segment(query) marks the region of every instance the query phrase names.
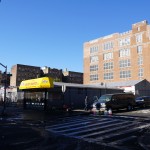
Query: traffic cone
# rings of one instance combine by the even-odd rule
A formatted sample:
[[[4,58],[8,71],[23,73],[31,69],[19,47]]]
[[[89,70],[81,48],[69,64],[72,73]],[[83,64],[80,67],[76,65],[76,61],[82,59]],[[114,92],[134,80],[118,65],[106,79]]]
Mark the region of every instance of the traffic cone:
[[[108,112],[109,115],[112,115],[112,109],[109,109]]]

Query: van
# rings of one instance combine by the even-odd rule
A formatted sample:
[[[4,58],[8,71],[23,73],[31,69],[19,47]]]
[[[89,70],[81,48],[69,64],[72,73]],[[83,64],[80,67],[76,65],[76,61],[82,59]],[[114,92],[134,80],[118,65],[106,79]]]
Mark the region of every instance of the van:
[[[97,101],[93,103],[93,109],[94,109],[102,111],[108,110],[107,111],[110,109],[112,110],[116,109],[116,110],[125,108],[130,111],[131,110],[133,109],[136,104],[135,100],[135,96],[131,93],[116,93],[114,94],[106,94],[101,96]]]

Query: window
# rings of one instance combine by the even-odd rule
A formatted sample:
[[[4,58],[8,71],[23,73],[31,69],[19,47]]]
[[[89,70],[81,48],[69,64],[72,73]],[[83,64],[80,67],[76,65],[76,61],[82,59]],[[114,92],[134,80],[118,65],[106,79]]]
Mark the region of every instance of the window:
[[[113,78],[113,73],[112,72],[110,73],[104,73],[104,80],[114,79]]]
[[[127,78],[131,77],[131,71],[129,70],[127,71],[120,71],[120,78]]]
[[[104,63],[104,70],[109,69],[113,69],[113,62],[107,62],[109,63]]]
[[[106,53],[102,56],[105,57],[102,59],[106,60],[113,59],[113,53],[112,52],[110,53]]]
[[[130,45],[130,37],[122,39],[119,40],[119,45],[120,47],[128,45]]]
[[[114,42],[110,41],[103,44],[103,50],[109,50],[113,48],[113,43]]]
[[[93,63],[94,62],[98,62],[98,56],[91,56],[90,58],[90,62]]]
[[[143,77],[143,71],[144,73],[143,68],[139,68],[138,72],[138,76],[141,77]]]
[[[143,63],[143,57],[139,57],[138,60],[138,65],[142,65]]]
[[[90,81],[93,81],[98,80],[98,74],[92,74],[94,75],[90,75]]]
[[[123,49],[119,50],[119,57],[123,57],[130,56],[130,49],[126,48],[128,49]]]
[[[94,71],[98,71],[98,65],[94,65],[90,66],[90,72]]]
[[[138,54],[142,54],[142,46],[140,45],[141,46],[137,46],[137,52]]]
[[[137,43],[142,42],[142,34],[137,34],[136,37],[136,41]]]
[[[131,66],[130,59],[126,59],[128,60],[120,60],[119,63],[120,68],[122,68]]]
[[[99,48],[98,46],[92,46],[94,47],[90,47],[90,53],[93,53],[98,52]]]

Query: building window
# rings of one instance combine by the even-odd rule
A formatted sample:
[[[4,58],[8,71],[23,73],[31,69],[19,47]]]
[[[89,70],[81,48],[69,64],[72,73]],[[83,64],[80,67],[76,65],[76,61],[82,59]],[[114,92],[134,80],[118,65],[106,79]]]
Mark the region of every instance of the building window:
[[[130,37],[122,39],[119,40],[119,45],[120,47],[128,45],[130,45]]]
[[[144,73],[143,68],[139,68],[138,72],[138,76],[141,77],[143,77],[143,71]]]
[[[90,62],[93,63],[94,62],[98,62],[98,56],[91,56],[90,58]]]
[[[142,46],[140,45],[141,46],[137,46],[137,52],[138,54],[142,54]]]
[[[142,34],[137,34],[136,37],[136,41],[137,43],[142,42]]]
[[[120,71],[120,78],[130,78],[131,76],[131,71],[129,70],[127,71]]]
[[[128,60],[120,60],[119,63],[120,68],[128,67],[132,66],[131,65],[130,59],[126,59]]]
[[[107,62],[109,63],[104,63],[104,70],[111,69],[113,69],[113,62]]]
[[[123,49],[119,50],[119,57],[123,57],[130,56],[130,49],[126,48],[128,49]]]
[[[113,48],[113,43],[114,42],[110,41],[103,44],[103,50],[109,50]]]
[[[114,59],[113,58],[113,53],[112,52],[110,53],[106,53],[103,55],[103,59],[106,60]]]
[[[92,74],[94,75],[90,75],[90,81],[93,81],[98,80],[98,74]]]
[[[98,46],[92,46],[94,47],[90,47],[90,53],[94,53],[98,52],[99,48]]]
[[[142,65],[143,63],[143,57],[139,57],[138,60],[138,65]]]
[[[94,71],[98,71],[98,65],[94,65],[90,66],[90,72]]]
[[[104,73],[104,80],[108,80],[113,79],[113,73],[112,72],[110,73]]]

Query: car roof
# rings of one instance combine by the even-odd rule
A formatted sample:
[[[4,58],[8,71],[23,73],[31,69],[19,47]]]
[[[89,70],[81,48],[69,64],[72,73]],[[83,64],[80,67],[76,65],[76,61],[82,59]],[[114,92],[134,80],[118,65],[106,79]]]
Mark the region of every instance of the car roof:
[[[136,97],[139,98],[150,98],[150,96],[139,96],[141,97]]]
[[[116,95],[133,95],[133,93],[115,93],[111,94],[103,94],[106,95],[111,95],[109,96]],[[102,94],[102,96],[103,96],[103,95]]]

